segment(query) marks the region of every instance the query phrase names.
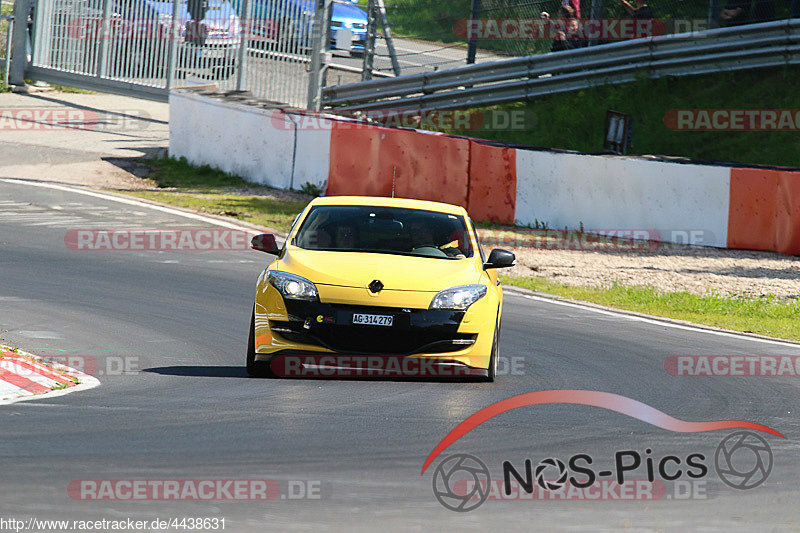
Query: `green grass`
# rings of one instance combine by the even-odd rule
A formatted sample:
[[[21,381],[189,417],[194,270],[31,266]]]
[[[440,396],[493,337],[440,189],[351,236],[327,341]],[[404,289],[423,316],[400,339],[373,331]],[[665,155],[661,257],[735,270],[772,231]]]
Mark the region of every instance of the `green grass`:
[[[222,187],[249,187],[253,185],[236,176],[231,175],[208,165],[196,166],[190,164],[184,157],[179,159],[165,158],[148,162],[156,170],[147,177],[157,183],[158,187],[186,189],[192,189],[203,188],[209,190]]]
[[[566,93],[542,96],[526,102],[483,108],[478,111],[517,111],[523,114],[524,127],[517,129],[493,129],[486,128],[458,133],[505,142],[589,152],[602,152],[606,110],[614,110],[631,115],[635,122],[631,154],[654,154],[759,164],[800,167],[800,138],[797,131],[750,132],[713,132],[673,131],[664,124],[664,114],[674,109],[800,109],[800,69],[767,69],[676,78],[644,79],[625,84],[597,87]]]
[[[502,281],[507,284],[577,300],[590,302],[610,307],[640,312],[646,314],[676,319],[738,331],[753,333],[800,341],[800,302],[785,302],[773,297],[759,298],[741,298],[712,295],[697,295],[686,292],[675,292],[661,293],[652,287],[630,287],[615,285],[607,289],[584,287],[574,287],[535,277],[519,277],[501,276]]]
[[[49,84],[55,91],[63,93],[76,94],[98,94],[97,92],[79,88],[60,85],[54,84]]]
[[[307,204],[311,199],[296,194],[297,200],[273,197],[269,194],[277,192],[266,187],[259,187],[207,165],[195,168],[183,158],[179,160],[171,159],[163,159],[148,163],[156,169],[148,177],[161,188],[171,188],[164,191],[124,191],[129,195],[210,214],[227,216],[286,232],[296,216]],[[241,194],[232,192],[231,189],[242,189],[253,190],[256,194]]]

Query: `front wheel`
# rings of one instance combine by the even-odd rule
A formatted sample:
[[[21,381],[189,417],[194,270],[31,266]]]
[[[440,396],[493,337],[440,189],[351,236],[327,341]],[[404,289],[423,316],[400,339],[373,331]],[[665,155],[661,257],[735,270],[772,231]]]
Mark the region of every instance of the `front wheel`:
[[[499,357],[499,346],[500,324],[498,317],[496,324],[489,364],[487,371],[487,375],[484,379],[485,382],[494,382],[497,374],[498,361]]]
[[[270,377],[273,375],[270,368],[269,364],[264,362],[255,360],[255,348],[254,317],[254,310],[251,317],[246,358],[246,372],[252,377],[259,377],[257,378]]]

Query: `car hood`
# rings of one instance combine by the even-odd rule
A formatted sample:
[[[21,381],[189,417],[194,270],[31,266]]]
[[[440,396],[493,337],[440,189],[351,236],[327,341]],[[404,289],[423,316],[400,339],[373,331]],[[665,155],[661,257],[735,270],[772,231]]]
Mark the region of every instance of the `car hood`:
[[[342,252],[307,250],[291,246],[277,266],[277,270],[293,273],[308,279],[316,284],[364,288],[373,280],[381,280],[385,290],[399,290],[429,292],[437,292],[448,287],[478,283],[480,279],[480,274],[474,257],[466,259],[456,260],[374,253]]]
[[[333,2],[332,9],[332,20],[341,21],[367,23],[367,12],[352,4],[346,3]]]

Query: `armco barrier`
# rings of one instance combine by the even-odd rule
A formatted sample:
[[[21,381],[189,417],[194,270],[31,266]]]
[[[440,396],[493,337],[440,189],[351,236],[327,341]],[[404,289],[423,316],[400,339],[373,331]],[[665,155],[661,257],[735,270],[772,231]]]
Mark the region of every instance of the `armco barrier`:
[[[394,190],[394,196],[438,201],[466,206],[469,164],[469,140],[436,134],[427,134],[416,131],[378,127],[357,127],[346,123],[334,123],[331,135],[331,154],[327,194],[332,195],[365,195],[390,196]]]
[[[391,195],[394,177],[394,196],[436,200],[465,206],[474,220],[515,221],[529,226],[541,221],[554,229],[583,227],[604,230],[645,230],[659,232],[665,241],[685,242],[675,230],[697,230],[706,246],[778,251],[789,254],[800,254],[800,172],[679,163],[630,157],[603,156],[503,147],[484,141],[406,129],[382,127],[338,119],[245,105],[182,91],[171,92],[170,154],[175,157],[185,156],[194,164],[207,164],[238,175],[250,181],[280,188],[300,188],[305,182],[327,187],[326,195]]]
[[[494,146],[470,140],[468,197],[467,208],[470,215],[474,220],[490,220],[494,222],[514,223],[515,218],[517,179],[517,150],[512,148],[500,146]]]
[[[730,210],[728,222],[728,234],[727,247],[734,248],[777,251],[787,254],[800,254],[800,172],[783,171],[764,169],[732,168],[731,172],[730,191]]]

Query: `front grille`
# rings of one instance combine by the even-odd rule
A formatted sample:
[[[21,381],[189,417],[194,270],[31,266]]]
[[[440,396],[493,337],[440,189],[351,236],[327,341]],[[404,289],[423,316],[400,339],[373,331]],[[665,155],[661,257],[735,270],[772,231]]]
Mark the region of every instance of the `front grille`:
[[[368,24],[362,23],[353,23],[352,26],[355,29],[361,30],[366,29],[367,25]]]
[[[418,353],[443,353],[461,350],[475,341],[475,335],[458,333],[458,328],[464,313],[460,311],[407,310],[323,304],[312,302],[286,301],[291,321],[270,321],[270,328],[277,334],[291,342],[322,346],[338,352],[368,354],[404,355]],[[384,315],[389,314],[395,318],[392,326],[352,325],[353,312]],[[323,316],[322,323],[316,319]]]

